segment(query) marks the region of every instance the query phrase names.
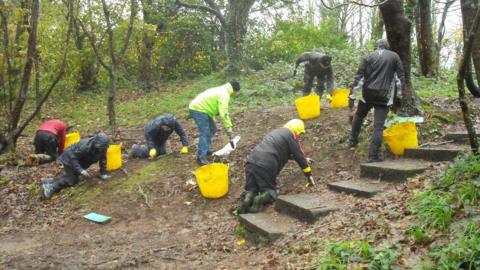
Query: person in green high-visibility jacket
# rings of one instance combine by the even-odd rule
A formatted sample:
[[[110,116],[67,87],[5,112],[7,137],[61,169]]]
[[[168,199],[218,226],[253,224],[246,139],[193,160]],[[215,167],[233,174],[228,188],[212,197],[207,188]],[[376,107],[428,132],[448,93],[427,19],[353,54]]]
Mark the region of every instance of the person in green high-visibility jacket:
[[[215,135],[217,129],[214,120],[215,115],[219,115],[228,135],[231,141],[233,138],[233,125],[230,118],[228,109],[230,97],[232,95],[238,95],[240,88],[239,81],[233,80],[228,83],[217,87],[211,88],[201,93],[191,101],[189,105],[190,115],[194,120],[199,130],[199,142],[197,154],[197,163],[200,165],[208,164],[207,155],[213,153],[210,149],[212,137]]]

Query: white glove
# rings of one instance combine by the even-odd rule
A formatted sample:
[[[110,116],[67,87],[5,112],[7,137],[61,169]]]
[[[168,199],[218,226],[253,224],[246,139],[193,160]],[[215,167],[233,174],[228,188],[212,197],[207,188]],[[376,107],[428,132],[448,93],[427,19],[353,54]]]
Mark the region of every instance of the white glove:
[[[101,176],[100,174],[100,178],[103,180],[106,180],[111,178],[111,175],[106,174],[102,174]]]
[[[90,178],[90,174],[85,170],[82,170],[80,174],[85,178]]]

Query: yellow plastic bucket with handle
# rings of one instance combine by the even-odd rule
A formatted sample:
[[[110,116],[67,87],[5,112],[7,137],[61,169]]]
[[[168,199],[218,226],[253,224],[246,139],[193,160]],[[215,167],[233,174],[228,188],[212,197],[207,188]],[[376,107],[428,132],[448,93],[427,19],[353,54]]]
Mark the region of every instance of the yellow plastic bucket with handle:
[[[418,142],[416,126],[414,122],[402,122],[404,123],[399,123],[392,126],[384,130],[383,137],[393,154],[398,155],[403,155],[406,148],[418,148]]]
[[[335,109],[340,108],[344,108],[348,107],[348,96],[350,92],[350,90],[348,89],[335,89],[333,93],[332,94],[332,100],[330,103],[330,107]]]
[[[71,145],[79,141],[80,141],[80,136],[79,132],[75,132],[77,131],[66,134],[65,146],[64,147],[65,149],[69,147]]]
[[[305,96],[297,99],[296,98],[295,103],[299,116],[299,118],[303,120],[307,120],[316,118],[320,116],[320,97],[317,95],[308,95],[310,96]]]
[[[107,171],[112,171],[121,168],[122,164],[121,144],[117,144],[115,145],[110,145],[108,149],[107,150],[107,154],[106,163]]]
[[[229,165],[222,163],[211,163],[197,168],[194,172],[200,191],[203,197],[211,199],[214,199],[222,197],[228,193],[229,180],[228,179],[228,173]]]

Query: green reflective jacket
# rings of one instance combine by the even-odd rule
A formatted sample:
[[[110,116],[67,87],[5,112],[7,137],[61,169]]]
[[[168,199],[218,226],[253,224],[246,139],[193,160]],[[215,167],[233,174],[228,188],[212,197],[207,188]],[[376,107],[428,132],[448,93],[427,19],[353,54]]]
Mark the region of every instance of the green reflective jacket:
[[[189,109],[207,114],[209,117],[213,118],[217,115],[219,115],[223,124],[226,129],[233,127],[231,120],[229,116],[228,108],[230,96],[233,92],[233,88],[230,83],[228,83],[221,86],[209,89],[201,93],[195,98],[191,102],[189,105]]]

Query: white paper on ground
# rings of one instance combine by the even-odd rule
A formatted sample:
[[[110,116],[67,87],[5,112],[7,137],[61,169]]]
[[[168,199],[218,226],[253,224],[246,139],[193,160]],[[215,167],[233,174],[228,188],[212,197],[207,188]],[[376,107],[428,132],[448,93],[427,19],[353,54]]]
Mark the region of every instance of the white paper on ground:
[[[238,143],[240,139],[240,136],[235,136],[233,140],[232,141],[234,145],[233,149],[230,142],[229,142],[221,149],[213,153],[213,155],[218,156],[224,156],[228,155],[235,149],[236,149]]]

